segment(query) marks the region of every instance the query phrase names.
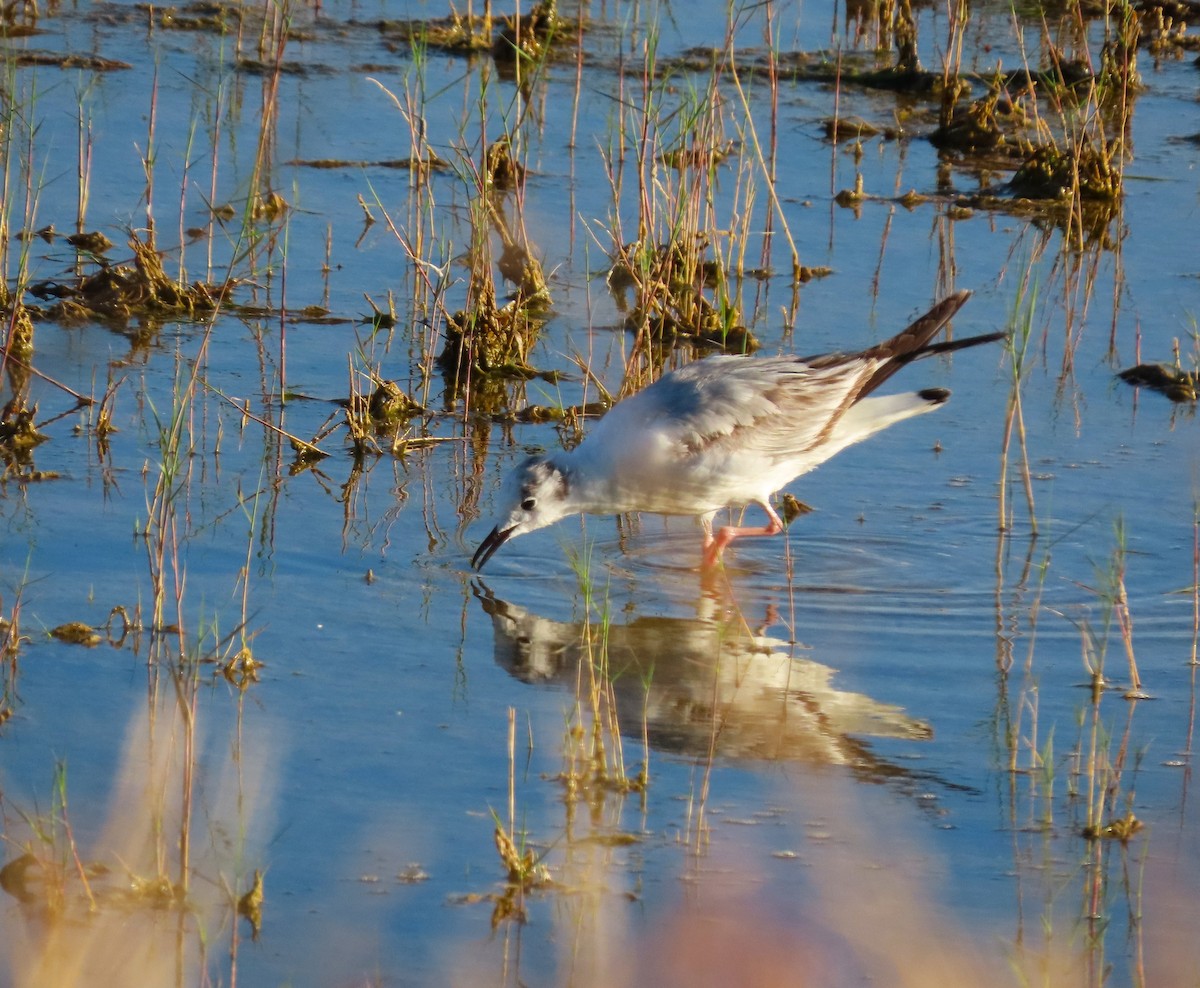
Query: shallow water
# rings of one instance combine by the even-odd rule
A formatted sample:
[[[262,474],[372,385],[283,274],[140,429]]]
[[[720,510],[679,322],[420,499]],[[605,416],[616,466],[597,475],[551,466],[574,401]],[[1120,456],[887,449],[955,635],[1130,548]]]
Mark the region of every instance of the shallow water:
[[[447,161],[464,144],[478,161],[482,113],[490,141],[525,110],[524,228],[547,272],[554,306],[531,360],[566,377],[507,385],[511,408],[595,398],[570,357],[577,353],[615,391],[632,338],[602,278],[608,248],[637,229],[632,175],[616,207],[604,167],[620,99],[638,105],[643,39],[656,34],[660,59],[724,41],[726,16],[667,5],[591,7],[580,86],[574,56],[551,62],[523,102],[488,59],[413,53],[375,21],[446,13],[431,5],[339,5],[295,11],[267,154],[269,183],[292,207],[248,246],[235,218],[179,249],[179,230],[210,225],[206,201],[245,203],[270,75],[234,70],[235,34],[148,28],[145,9],[115,2],[46,11],[34,36],[4,40],[4,51],[89,52],[131,63],[126,71],[9,67],[13,139],[6,210],[10,229],[74,229],[80,118],[92,141],[87,229],[103,229],[126,259],[124,228],[146,226],[145,149],[154,144],[153,216],[169,274],[246,278],[236,297],[268,307],[262,319],[223,314],[212,323],[36,325],[33,365],[49,378],[96,397],[119,379],[107,447],[67,397],[43,379],[30,384],[48,440],[32,453],[43,479],[0,486],[0,611],[28,637],[6,669],[0,760],[7,861],[31,846],[62,865],[69,922],[47,922],[44,897],[1,899],[2,984],[157,984],[670,983],[806,977],[811,984],[1016,984],[1011,965],[1048,984],[1180,984],[1196,978],[1198,828],[1189,792],[1195,687],[1194,581],[1198,454],[1194,408],[1121,383],[1114,372],[1139,361],[1195,360],[1197,182],[1188,137],[1195,128],[1192,56],[1155,63],[1143,52],[1123,207],[1100,241],[1073,248],[1026,218],[981,210],[955,220],[937,186],[938,152],[922,137],[865,140],[859,167],[866,192],[892,198],[912,189],[935,198],[909,209],[889,200],[842,209],[832,197],[855,182],[855,154],[824,141],[819,121],[838,111],[886,124],[914,101],[891,94],[783,80],[778,105],[780,209],[804,263],[834,271],[801,287],[792,329],[788,253],[776,216],[771,279],[743,286],[745,317],[767,353],[852,349],[886,337],[951,287],[976,292],[953,326],[961,337],[1011,326],[1025,274],[1038,287],[1022,401],[1038,535],[1010,463],[1010,532],[997,533],[1002,440],[1013,372],[1004,347],[979,348],[908,369],[896,386],[952,388],[947,406],[849,451],[789,489],[814,508],[781,539],[740,541],[715,579],[698,573],[698,529],[689,519],[570,520],[507,545],[478,577],[468,567],[507,467],[563,440],[555,428],[469,415],[426,365],[430,326],[411,319],[420,272],[382,216],[409,231],[427,203],[428,264],[446,266],[449,309],[464,304],[472,194],[460,167],[417,190],[408,170],[374,165],[410,154],[409,128],[387,92],[423,91],[428,140]],[[341,429],[320,443],[334,455],[300,472],[286,443],[219,397],[225,394],[298,437],[313,438],[367,363],[434,409],[413,427],[446,443],[354,461]],[[167,556],[167,616],[183,634],[129,633],[87,649],[46,634],[68,620],[100,626],[116,605],[149,618],[153,538],[144,536],[163,457],[160,429],[194,360],[207,384],[190,403],[183,476],[173,498],[179,581]],[[629,778],[647,764],[646,792],[621,793],[585,772],[587,655],[606,655],[618,732],[602,732],[610,761],[619,741]],[[515,711],[514,817],[554,884],[507,898],[492,818],[509,821],[508,711]],[[824,11],[774,6],[781,49],[853,47]],[[1018,65],[1007,11],[975,10],[964,66]],[[183,833],[189,836],[187,908],[160,908],[118,890],[160,872],[178,883]],[[1128,842],[1084,839],[1089,790],[1113,782],[1102,823],[1131,812],[1146,826]],[[1111,605],[1119,562],[1147,701],[1124,700],[1129,668]],[[63,241],[30,241],[31,280],[69,278],[76,255]],[[258,869],[265,873],[262,929],[255,941],[232,907]],[[712,194],[718,227],[731,227],[744,173],[734,157]],[[263,666],[243,690],[217,671],[245,642]],[[946,13],[920,11],[923,62],[937,66]],[[688,108],[705,89],[704,74],[679,72],[660,100]],[[62,819],[80,855],[105,898],[89,917]],[[400,325],[375,337],[362,319],[393,292]],[[771,107],[760,79],[746,82],[758,135],[768,134]],[[757,264],[768,195],[758,184],[746,258]],[[1094,704],[1083,657],[1090,648],[1115,686]],[[737,90],[723,86],[726,138],[744,140]],[[742,13],[741,49],[762,45],[763,9]],[[113,944],[129,941],[141,969],[112,972]],[[55,765],[66,765],[67,813],[54,800]],[[31,161],[37,213],[27,217],[23,161]],[[337,321],[280,320],[318,304]],[[953,188],[973,192],[977,177],[958,167]],[[16,283],[20,246],[12,241],[6,277]],[[559,776],[580,773],[574,800]]]

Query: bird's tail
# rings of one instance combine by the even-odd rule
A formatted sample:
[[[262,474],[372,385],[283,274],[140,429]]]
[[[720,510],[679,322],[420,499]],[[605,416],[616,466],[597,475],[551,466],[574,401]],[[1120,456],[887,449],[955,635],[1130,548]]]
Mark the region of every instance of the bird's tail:
[[[838,419],[821,451],[823,458],[827,459],[842,449],[859,442],[896,423],[912,417],[932,411],[948,400],[951,392],[942,388],[930,388],[919,392],[867,397],[854,404]]]

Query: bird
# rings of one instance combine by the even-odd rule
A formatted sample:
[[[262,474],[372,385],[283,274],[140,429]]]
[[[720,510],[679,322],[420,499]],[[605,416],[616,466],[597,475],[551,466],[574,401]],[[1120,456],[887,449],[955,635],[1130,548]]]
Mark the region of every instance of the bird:
[[[785,526],[770,501],[774,493],[844,449],[900,421],[935,410],[951,395],[944,387],[879,396],[872,394],[899,370],[915,360],[1000,340],[1007,334],[1000,332],[935,343],[930,341],[967,301],[970,291],[948,295],[896,336],[856,353],[837,352],[805,357],[718,355],[687,364],[612,406],[575,449],[529,457],[508,474],[502,492],[503,515],[472,556],[472,567],[478,571],[509,540],[551,524],[572,513],[617,514],[638,512],[698,516],[703,530],[702,562],[705,569],[717,565],[726,546],[739,537],[777,535]],[[724,507],[761,507],[769,520],[762,526],[724,526],[713,532],[713,520]]]

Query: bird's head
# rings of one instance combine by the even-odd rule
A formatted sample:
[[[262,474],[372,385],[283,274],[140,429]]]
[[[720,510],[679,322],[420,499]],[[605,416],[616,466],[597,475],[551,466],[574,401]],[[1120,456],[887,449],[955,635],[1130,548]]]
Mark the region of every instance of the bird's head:
[[[479,546],[472,559],[472,567],[480,570],[496,551],[512,538],[547,526],[575,510],[570,506],[570,487],[566,472],[549,457],[531,457],[518,466],[506,479],[500,503],[505,510],[501,520]]]

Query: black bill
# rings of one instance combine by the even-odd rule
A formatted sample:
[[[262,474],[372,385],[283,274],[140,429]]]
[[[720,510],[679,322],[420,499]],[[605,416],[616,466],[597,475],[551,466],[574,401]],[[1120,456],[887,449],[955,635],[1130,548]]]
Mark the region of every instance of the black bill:
[[[513,528],[502,530],[497,525],[478,547],[472,559],[471,566],[476,570],[480,570],[499,548],[503,546],[511,536]]]

